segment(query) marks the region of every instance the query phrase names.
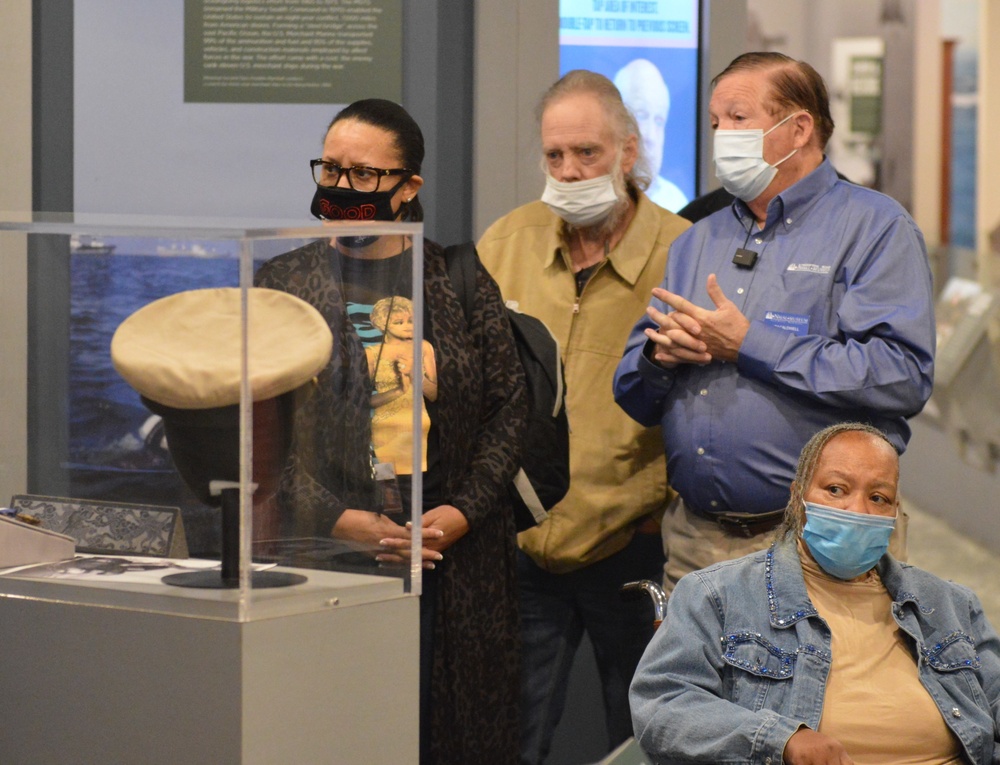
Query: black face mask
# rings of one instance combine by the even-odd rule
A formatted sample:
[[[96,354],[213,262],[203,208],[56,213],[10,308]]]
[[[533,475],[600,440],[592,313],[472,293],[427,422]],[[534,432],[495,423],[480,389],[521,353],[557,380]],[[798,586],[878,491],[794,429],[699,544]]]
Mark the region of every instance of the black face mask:
[[[310,211],[314,216],[323,220],[362,221],[394,221],[400,214],[392,212],[392,196],[409,180],[405,178],[392,188],[384,191],[360,192],[348,187],[330,187],[317,185]],[[378,235],[341,237],[340,240],[346,247],[354,249],[368,246],[378,240]]]
[[[395,220],[399,213],[392,213],[392,197],[409,180],[405,178],[386,191],[360,192],[348,187],[339,187],[317,186],[312,202],[310,211],[314,216],[323,220],[364,221],[370,220],[391,222]]]

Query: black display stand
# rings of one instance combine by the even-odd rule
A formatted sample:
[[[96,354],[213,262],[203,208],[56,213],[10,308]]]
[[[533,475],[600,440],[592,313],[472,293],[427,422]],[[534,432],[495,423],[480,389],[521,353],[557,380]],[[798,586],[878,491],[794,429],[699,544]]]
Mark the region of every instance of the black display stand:
[[[212,589],[229,588],[238,588],[240,583],[239,568],[239,528],[240,512],[239,491],[238,487],[227,487],[220,490],[222,527],[221,540],[221,569],[184,572],[167,575],[162,578],[163,583],[175,586]],[[307,581],[307,577],[296,573],[265,570],[266,571],[251,571],[250,582],[252,588],[269,588],[296,585]]]
[[[144,404],[152,411],[162,417],[169,451],[179,473],[198,498],[207,504],[221,508],[221,570],[194,571],[167,575],[161,581],[172,586],[215,589],[239,588],[240,568],[239,413],[239,405],[199,410],[188,410],[169,407],[142,397]],[[290,586],[308,581],[304,575],[268,570],[252,572],[250,583],[253,588],[268,588]],[[285,433],[258,433],[255,428],[254,438],[278,447],[281,455],[286,454],[289,441]],[[287,395],[255,404],[255,411],[270,404],[286,417],[291,398]],[[280,416],[274,420],[280,428],[285,418]]]

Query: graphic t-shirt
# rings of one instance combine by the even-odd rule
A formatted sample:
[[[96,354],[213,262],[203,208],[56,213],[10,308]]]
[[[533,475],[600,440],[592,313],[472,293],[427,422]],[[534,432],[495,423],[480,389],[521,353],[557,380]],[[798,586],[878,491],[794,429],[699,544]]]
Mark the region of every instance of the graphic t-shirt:
[[[436,430],[433,426],[438,391],[436,357],[428,323],[424,321],[424,337],[421,347],[421,369],[416,371],[414,363],[412,281],[412,252],[408,249],[400,255],[376,260],[339,256],[348,316],[365,349],[372,388],[372,443],[376,475],[382,477],[394,475],[399,485],[404,516],[408,513],[413,466],[412,453],[413,425],[413,381],[416,374],[421,375],[423,505],[426,510],[442,503],[438,461],[439,455]]]

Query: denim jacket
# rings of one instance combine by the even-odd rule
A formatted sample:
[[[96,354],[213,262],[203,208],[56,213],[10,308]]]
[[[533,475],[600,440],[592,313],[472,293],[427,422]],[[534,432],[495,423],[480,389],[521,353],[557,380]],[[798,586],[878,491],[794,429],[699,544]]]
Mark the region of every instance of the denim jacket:
[[[630,698],[635,734],[645,752],[657,763],[744,763],[780,765],[786,742],[801,725],[818,728],[831,660],[831,631],[808,598],[795,539],[790,535],[767,550],[686,575],[669,598],[667,617],[644,654],[631,685]],[[968,589],[886,556],[878,563],[878,574],[893,599],[892,614],[899,627],[912,638],[919,677],[962,746],[966,761],[977,764],[1000,763],[1000,639],[986,618],[976,595]]]

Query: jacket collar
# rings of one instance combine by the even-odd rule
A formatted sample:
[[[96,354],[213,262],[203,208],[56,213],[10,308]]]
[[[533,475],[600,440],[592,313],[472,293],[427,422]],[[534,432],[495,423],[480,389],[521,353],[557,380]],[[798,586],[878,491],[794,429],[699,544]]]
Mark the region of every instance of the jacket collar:
[[[920,605],[919,599],[916,594],[912,592],[908,583],[911,579],[906,572],[909,566],[902,564],[890,555],[886,554],[880,560],[876,568],[883,583],[895,603],[900,604],[911,602],[919,609]]]
[[[790,534],[773,543],[766,553],[765,574],[770,624],[776,628],[787,628],[804,618],[817,615],[817,611],[809,599],[794,534]],[[878,561],[877,570],[883,584],[896,604],[911,602],[920,608],[919,599],[907,585],[909,578],[906,573],[906,567],[887,553]]]
[[[800,221],[825,193],[834,187],[839,180],[838,173],[825,156],[822,163],[806,176],[774,197],[768,205],[766,222],[761,234],[774,227],[787,230]],[[735,199],[732,207],[733,213],[741,222],[745,230],[756,230],[755,218],[744,201]]]
[[[790,627],[800,620],[818,614],[808,597],[794,534],[789,534],[773,543],[766,553],[765,566],[765,581],[767,592],[770,624],[779,629]]]
[[[608,262],[618,275],[631,286],[635,285],[653,252],[659,239],[660,219],[653,204],[643,192],[639,191],[635,213],[620,241],[609,251]],[[564,237],[564,225],[560,222],[554,228],[547,247],[548,256],[545,263],[546,268],[562,263],[569,268],[568,245]]]

